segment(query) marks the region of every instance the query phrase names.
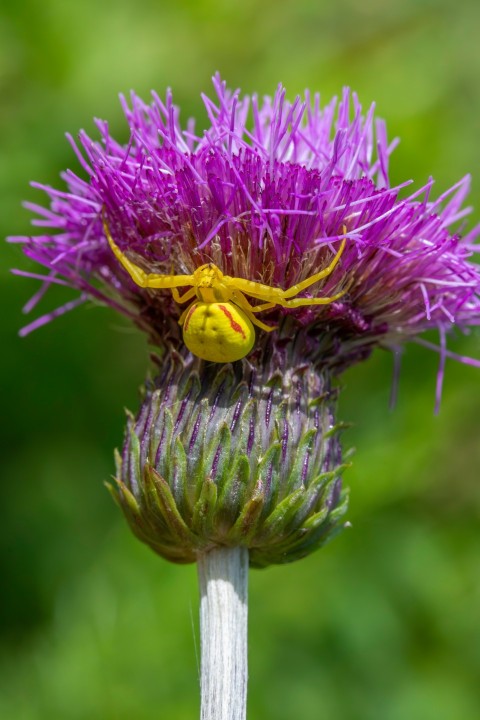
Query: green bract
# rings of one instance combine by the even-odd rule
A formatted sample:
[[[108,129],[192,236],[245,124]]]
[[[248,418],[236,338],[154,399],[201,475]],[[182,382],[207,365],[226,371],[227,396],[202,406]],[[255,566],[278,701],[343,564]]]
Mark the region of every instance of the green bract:
[[[323,544],[342,526],[341,519],[346,511],[346,493],[342,492],[340,476],[343,470],[339,440],[340,426],[333,421],[337,392],[331,388],[329,375],[308,362],[295,364],[295,354],[301,344],[298,339],[278,354],[274,364],[262,362],[257,365],[246,361],[219,366],[171,351],[162,360],[162,370],[154,385],[149,388],[137,419],[130,416],[122,455],[117,458],[117,486],[112,490],[136,535],[159,554],[172,561],[183,563],[196,561],[198,554],[218,546],[244,546],[249,549],[251,565],[259,567],[274,563],[284,563],[303,557]]]

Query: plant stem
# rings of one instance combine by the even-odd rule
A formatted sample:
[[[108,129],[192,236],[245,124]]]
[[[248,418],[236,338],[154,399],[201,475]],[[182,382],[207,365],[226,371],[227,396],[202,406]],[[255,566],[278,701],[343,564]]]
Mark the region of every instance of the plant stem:
[[[215,549],[199,557],[198,564],[200,595],[201,675],[201,720],[246,720],[247,670],[247,627],[248,551],[245,547]]]

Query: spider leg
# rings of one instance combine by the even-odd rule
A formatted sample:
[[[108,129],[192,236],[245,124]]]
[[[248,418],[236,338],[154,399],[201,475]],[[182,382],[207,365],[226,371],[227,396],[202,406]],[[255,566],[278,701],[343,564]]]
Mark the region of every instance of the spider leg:
[[[257,306],[252,306],[242,292],[237,290],[232,293],[233,298],[235,301],[240,297],[241,302],[238,302],[239,306],[242,303],[242,308],[247,308],[250,312],[255,313],[270,309],[274,307],[278,303],[272,302],[265,303]],[[261,297],[256,299],[262,299]]]
[[[233,302],[239,306],[250,320],[253,324],[265,331],[270,332],[276,329],[276,326],[269,326],[257,319],[253,314],[256,309],[252,307],[248,301],[245,297],[240,291],[236,291],[232,297]]]
[[[190,303],[187,307],[182,313],[178,321],[179,325],[183,326],[186,317],[191,307],[195,304],[196,300],[196,298],[194,301]]]
[[[177,303],[181,304],[189,300],[195,296],[196,290],[195,286],[191,288],[182,295],[180,295],[177,288],[171,288],[173,298]]]
[[[273,302],[267,302],[269,303],[264,303],[260,305],[254,306],[251,307],[251,311],[254,313],[262,312],[270,309],[276,306],[279,303]]]
[[[331,274],[338,263],[345,248],[346,240],[343,239],[339,249],[329,265],[321,271],[307,278],[303,281],[282,292],[283,294],[283,298],[287,299],[293,297],[308,287]]]
[[[245,302],[249,302],[245,299],[245,295],[249,295],[254,298],[272,303],[272,306],[278,303],[283,297],[284,291],[280,288],[276,288],[260,283],[242,278],[238,278],[229,276],[224,276],[223,281],[229,286],[233,288],[235,293],[241,294]],[[248,303],[252,312],[256,310]]]
[[[339,261],[345,248],[346,240],[343,239],[339,249],[329,265],[321,271],[315,274],[286,290],[242,278],[228,276],[224,276],[223,280],[227,285],[244,294],[249,295],[257,299],[266,301],[266,306],[261,305],[256,308],[250,307],[252,312],[259,312],[270,308],[277,304],[283,305],[283,301],[292,298],[302,291],[315,283],[331,274]],[[345,225],[342,232],[346,232]]]
[[[325,305],[336,301],[347,293],[352,283],[351,281],[346,288],[332,296],[328,297],[300,298],[289,299],[278,301],[278,304],[286,308],[294,308],[302,306],[315,305]]]
[[[103,226],[106,237],[112,252],[137,285],[144,288],[155,288],[162,289],[175,288],[193,284],[193,275],[167,275],[152,273],[147,273],[128,259],[126,256],[115,243],[111,235],[104,212],[103,210],[102,216]]]

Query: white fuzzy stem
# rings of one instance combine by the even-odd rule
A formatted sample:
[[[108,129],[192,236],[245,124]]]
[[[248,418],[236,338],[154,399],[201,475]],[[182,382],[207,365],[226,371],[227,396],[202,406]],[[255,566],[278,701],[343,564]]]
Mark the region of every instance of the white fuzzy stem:
[[[202,555],[198,561],[199,582],[201,599],[200,612],[201,658],[201,720],[246,720],[247,668],[247,627],[248,551],[243,547],[215,549]]]

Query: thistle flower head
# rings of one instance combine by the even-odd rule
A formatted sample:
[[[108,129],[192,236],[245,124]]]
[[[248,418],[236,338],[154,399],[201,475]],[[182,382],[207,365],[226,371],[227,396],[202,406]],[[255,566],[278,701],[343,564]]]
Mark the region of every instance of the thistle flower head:
[[[286,315],[292,325],[304,327],[323,341],[324,361],[340,369],[365,356],[377,345],[395,349],[431,328],[439,329],[445,354],[444,334],[452,328],[478,324],[480,316],[480,271],[471,260],[480,226],[461,237],[458,223],[469,210],[462,205],[469,188],[468,176],[435,201],[430,199],[432,181],[406,198],[404,187],[389,187],[388,161],[396,142],[388,142],[384,122],[374,119],[373,105],[364,116],[356,95],[345,90],[340,101],[321,107],[318,95],[288,102],[281,86],[273,98],[244,97],[229,91],[217,75],[214,79],[216,100],[203,96],[210,126],[201,134],[190,120],[183,128],[170,91],[163,102],[154,92],[149,105],[132,93],[130,104],[121,98],[130,133],[127,145],[112,139],[106,122],[96,121],[102,140],[93,142],[82,130],[78,146],[70,139],[88,179],[65,172],[66,192],[39,185],[51,197],[51,208],[28,205],[41,217],[33,223],[50,229],[49,234],[19,239],[26,254],[49,269],[44,284],[66,283],[81,291],[81,299],[94,298],[118,308],[147,332],[154,343],[181,342],[177,322],[182,310],[168,292],[137,287],[108,248],[102,224],[102,207],[117,246],[147,272],[189,274],[204,263],[214,263],[224,273],[286,290],[327,265],[343,237],[347,242],[340,263],[330,275],[306,291],[301,296],[334,296],[346,291],[337,301],[324,305],[285,308],[278,305],[261,315],[271,325],[281,324]],[[33,322],[24,333],[62,312],[61,308]]]
[[[163,557],[187,563],[217,545],[248,546],[252,563],[260,566],[297,559],[324,543],[340,527],[346,504],[340,477],[343,467],[332,375],[366,357],[376,345],[396,350],[409,340],[430,344],[419,336],[433,327],[439,330],[441,359],[437,388],[439,397],[448,330],[478,325],[480,318],[480,270],[471,260],[480,226],[461,236],[468,177],[436,200],[430,200],[432,180],[408,197],[404,185],[390,188],[387,163],[396,142],[388,142],[383,121],[375,120],[372,106],[364,116],[356,95],[345,90],[341,99],[322,107],[318,96],[288,102],[281,86],[271,100],[230,93],[218,76],[213,79],[217,99],[203,98],[210,124],[203,133],[196,131],[192,120],[183,127],[169,92],[164,103],[155,93],[148,105],[132,94],[130,103],[121,98],[130,133],[127,144],[115,142],[105,122],[96,121],[102,139],[94,141],[81,131],[78,145],[70,139],[87,179],[66,171],[64,192],[36,184],[51,197],[50,209],[29,205],[40,217],[33,223],[50,229],[47,234],[19,239],[27,255],[48,269],[43,288],[59,282],[80,290],[80,299],[41,317],[24,329],[24,334],[89,297],[107,303],[134,320],[163,351],[159,376],[149,385],[139,414],[129,420],[114,493],[135,533]],[[198,358],[223,362],[221,352],[205,355],[185,337],[193,310],[183,312],[182,299],[202,311],[202,333],[220,301],[230,303],[216,318],[244,336],[243,352],[225,357],[235,363],[215,365]],[[260,327],[255,343],[251,334],[252,323]],[[43,291],[26,306],[30,311]]]

